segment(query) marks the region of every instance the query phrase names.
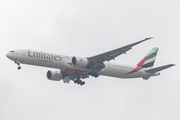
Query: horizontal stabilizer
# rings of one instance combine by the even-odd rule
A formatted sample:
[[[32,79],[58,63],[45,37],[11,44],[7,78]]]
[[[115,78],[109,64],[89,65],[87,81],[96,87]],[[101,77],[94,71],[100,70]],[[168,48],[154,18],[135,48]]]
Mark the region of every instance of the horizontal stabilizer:
[[[155,68],[154,68],[147,70],[146,71],[146,72],[153,73],[160,71],[161,71],[170,67],[174,66],[176,64],[170,64],[168,65],[163,66]]]

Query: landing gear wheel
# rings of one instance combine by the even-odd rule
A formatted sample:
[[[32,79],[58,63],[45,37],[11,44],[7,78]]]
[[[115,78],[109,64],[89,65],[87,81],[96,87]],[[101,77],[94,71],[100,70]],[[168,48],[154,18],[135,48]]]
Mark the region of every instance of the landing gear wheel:
[[[78,84],[82,85],[81,86],[85,84],[85,82],[79,79],[77,79],[73,82]]]
[[[21,69],[20,62],[16,61],[15,62],[16,65],[17,63],[18,67],[17,69],[20,70]]]
[[[81,86],[85,84],[85,82],[83,80],[80,84]]]
[[[92,71],[88,73],[90,74],[88,75],[92,75],[91,76],[96,78],[100,76],[99,75],[97,72]]]
[[[83,84],[81,81],[80,83],[81,87]]]
[[[95,76],[95,78],[99,77],[99,74],[96,73]]]
[[[20,66],[16,69],[20,70],[21,68],[21,66]]]

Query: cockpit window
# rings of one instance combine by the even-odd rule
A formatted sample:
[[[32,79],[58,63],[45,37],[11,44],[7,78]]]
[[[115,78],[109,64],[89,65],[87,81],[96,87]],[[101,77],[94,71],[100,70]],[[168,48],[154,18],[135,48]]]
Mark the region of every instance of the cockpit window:
[[[11,52],[16,52],[14,51],[8,51]]]

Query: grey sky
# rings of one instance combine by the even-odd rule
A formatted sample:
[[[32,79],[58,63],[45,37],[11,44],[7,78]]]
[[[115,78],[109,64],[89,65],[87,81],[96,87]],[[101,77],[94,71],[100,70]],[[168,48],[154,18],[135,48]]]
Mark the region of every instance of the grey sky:
[[[1,63],[0,86],[0,120],[10,120],[14,119],[23,120],[37,120],[41,119],[46,120],[57,120],[61,119],[68,120],[133,120],[150,120],[154,119],[161,120],[179,120],[180,102],[180,82],[179,69],[180,53],[179,40],[180,22],[179,9],[180,2],[177,0],[135,0],[113,0],[109,1],[105,0],[37,0],[1,0],[0,9],[0,43],[1,47],[0,56]],[[91,56],[126,45],[151,36],[155,38],[135,47],[125,55],[118,57],[115,62],[133,65],[136,65],[152,47],[159,47],[160,49],[154,66],[159,66],[171,63],[176,63],[175,67],[163,71],[159,77],[153,77],[146,81],[140,79],[127,79],[127,80],[101,76],[97,79],[93,78],[86,79],[86,85],[82,86],[73,83],[65,84],[61,81],[55,82],[47,80],[46,73],[49,69],[35,66],[23,65],[20,71],[17,70],[17,66],[4,55],[9,51],[16,49],[25,49],[40,50],[54,53],[81,56]]]

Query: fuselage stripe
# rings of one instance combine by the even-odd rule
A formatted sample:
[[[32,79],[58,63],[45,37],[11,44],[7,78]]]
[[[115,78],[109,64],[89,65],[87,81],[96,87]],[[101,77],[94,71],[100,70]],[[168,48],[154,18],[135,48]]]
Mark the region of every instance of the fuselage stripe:
[[[136,68],[128,73],[126,73],[126,75],[129,74],[131,74],[138,71],[142,69],[142,67],[138,66]]]
[[[77,74],[88,75],[89,71],[86,71],[74,69],[67,69],[63,71],[73,73]]]
[[[147,55],[144,59],[139,62],[137,66],[142,67],[146,60],[147,60],[148,56]]]

